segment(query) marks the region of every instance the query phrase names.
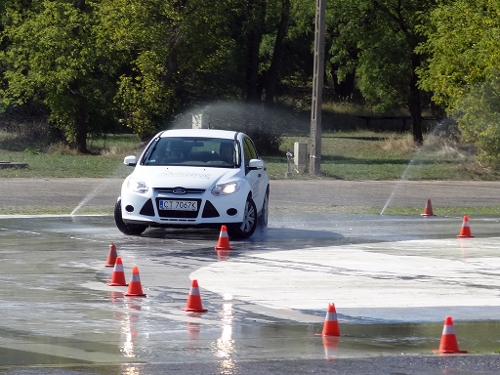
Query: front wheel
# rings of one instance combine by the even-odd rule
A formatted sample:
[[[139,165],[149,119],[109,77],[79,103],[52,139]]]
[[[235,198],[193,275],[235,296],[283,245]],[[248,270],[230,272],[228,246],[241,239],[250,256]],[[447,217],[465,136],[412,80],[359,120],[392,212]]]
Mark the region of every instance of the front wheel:
[[[145,225],[131,225],[124,222],[122,218],[121,201],[122,200],[118,199],[115,205],[114,212],[114,217],[115,223],[117,227],[123,234],[130,235],[140,235],[146,230],[147,226]]]
[[[268,225],[269,204],[269,188],[268,188],[265,195],[262,207],[260,214],[258,218],[258,224],[261,229],[266,229]]]
[[[256,206],[253,200],[248,196],[245,206],[243,218],[243,222],[235,224],[229,224],[227,227],[228,235],[235,238],[244,239],[249,237],[255,232],[257,225],[257,211]]]

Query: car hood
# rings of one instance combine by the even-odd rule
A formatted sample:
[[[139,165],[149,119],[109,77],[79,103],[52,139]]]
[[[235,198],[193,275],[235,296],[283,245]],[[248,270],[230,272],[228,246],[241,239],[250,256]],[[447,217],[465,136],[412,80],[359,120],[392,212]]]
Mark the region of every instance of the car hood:
[[[211,188],[217,184],[235,180],[239,178],[240,169],[215,168],[197,167],[157,166],[141,166],[140,168],[136,168],[130,177],[143,181],[150,187],[154,188],[177,187],[203,189],[207,189]]]

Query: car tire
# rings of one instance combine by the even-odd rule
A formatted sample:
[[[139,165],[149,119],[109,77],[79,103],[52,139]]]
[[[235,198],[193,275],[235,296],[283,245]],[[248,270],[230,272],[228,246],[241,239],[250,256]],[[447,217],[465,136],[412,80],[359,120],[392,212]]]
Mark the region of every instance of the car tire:
[[[248,197],[245,205],[243,222],[235,224],[229,224],[227,227],[228,235],[232,237],[240,239],[244,239],[249,237],[255,232],[257,225],[258,218],[257,215],[257,209],[255,204],[252,198]]]
[[[258,218],[258,225],[260,229],[266,229],[268,225],[269,202],[269,188],[268,188],[265,195],[264,200],[259,217]]]
[[[147,225],[131,225],[124,222],[122,218],[121,201],[122,200],[118,199],[115,205],[114,212],[114,217],[115,223],[117,227],[123,234],[130,235],[140,235],[147,229]]]

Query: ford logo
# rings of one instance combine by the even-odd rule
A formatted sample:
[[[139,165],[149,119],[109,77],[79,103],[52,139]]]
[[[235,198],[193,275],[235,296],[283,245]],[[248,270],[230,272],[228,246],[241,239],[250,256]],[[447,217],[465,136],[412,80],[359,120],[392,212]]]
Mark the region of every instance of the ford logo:
[[[181,195],[181,194],[185,194],[187,193],[186,189],[185,189],[181,187],[177,187],[172,190],[173,195],[174,194]]]

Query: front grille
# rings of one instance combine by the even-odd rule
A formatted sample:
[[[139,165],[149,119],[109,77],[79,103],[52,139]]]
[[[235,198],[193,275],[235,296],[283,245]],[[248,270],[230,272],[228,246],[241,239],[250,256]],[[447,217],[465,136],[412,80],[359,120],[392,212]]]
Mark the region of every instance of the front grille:
[[[176,188],[174,187],[167,187],[163,188],[154,188],[153,190],[158,194],[174,194],[173,191]],[[186,193],[184,194],[191,194],[200,195],[204,193],[205,191],[205,189],[197,189],[191,188],[187,188],[185,189]]]
[[[202,200],[200,199],[183,199],[167,198],[170,200],[186,200],[197,201],[197,211],[168,210],[160,210],[159,205],[159,201],[163,198],[156,198],[156,207],[158,211],[160,218],[166,218],[189,219],[197,219]]]

